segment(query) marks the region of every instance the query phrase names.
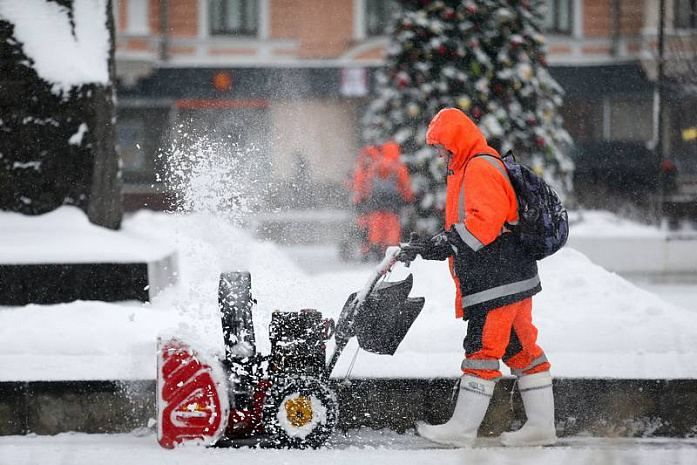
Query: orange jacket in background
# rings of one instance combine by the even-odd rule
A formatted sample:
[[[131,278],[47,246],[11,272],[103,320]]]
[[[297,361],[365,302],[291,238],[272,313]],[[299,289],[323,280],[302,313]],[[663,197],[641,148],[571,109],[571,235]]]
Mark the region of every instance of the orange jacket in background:
[[[373,169],[370,175],[371,178],[377,177],[385,178],[389,176],[396,176],[397,185],[404,201],[408,203],[412,202],[414,198],[410,177],[406,166],[400,160],[400,149],[398,144],[394,142],[388,142],[382,145],[382,155],[374,165]]]
[[[352,182],[352,200],[354,205],[358,205],[367,200],[369,193],[369,177],[374,163],[378,161],[381,156],[380,150],[377,146],[371,145],[363,148],[360,152],[357,160]]]

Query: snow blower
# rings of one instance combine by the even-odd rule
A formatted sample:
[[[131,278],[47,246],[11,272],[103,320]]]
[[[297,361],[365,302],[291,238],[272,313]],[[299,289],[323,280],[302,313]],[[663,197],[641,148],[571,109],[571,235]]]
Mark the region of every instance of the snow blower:
[[[172,448],[185,442],[209,446],[229,446],[250,445],[301,448],[321,446],[335,429],[339,415],[336,393],[330,375],[350,339],[356,335],[359,347],[370,352],[393,355],[423,307],[424,298],[409,298],[413,281],[412,274],[402,281],[386,282],[385,277],[396,263],[400,247],[390,248],[364,287],[349,296],[335,325],[332,319],[325,319],[319,311],[305,308],[297,312],[273,311],[269,329],[270,355],[262,355],[256,352],[253,318],[255,300],[251,296],[251,275],[247,272],[227,272],[220,275],[218,298],[223,332],[225,356],[207,357],[181,339],[158,340],[157,386],[157,437],[161,447]],[[335,340],[333,352],[327,357],[326,343],[333,336]]]

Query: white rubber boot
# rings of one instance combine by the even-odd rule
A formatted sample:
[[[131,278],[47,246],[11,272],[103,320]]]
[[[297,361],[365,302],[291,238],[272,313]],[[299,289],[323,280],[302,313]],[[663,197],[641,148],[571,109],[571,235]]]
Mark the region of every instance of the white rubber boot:
[[[553,445],[557,440],[554,421],[554,402],[552,384],[552,378],[549,371],[519,377],[518,383],[527,418],[526,423],[518,431],[503,433],[500,438],[502,444],[506,446],[534,446]]]
[[[459,447],[466,447],[472,445],[476,439],[479,427],[484,417],[494,390],[495,382],[464,374],[461,379],[458,396],[454,412],[450,420],[442,425],[430,425],[423,422],[416,422],[416,428],[419,435],[433,442],[441,444]]]

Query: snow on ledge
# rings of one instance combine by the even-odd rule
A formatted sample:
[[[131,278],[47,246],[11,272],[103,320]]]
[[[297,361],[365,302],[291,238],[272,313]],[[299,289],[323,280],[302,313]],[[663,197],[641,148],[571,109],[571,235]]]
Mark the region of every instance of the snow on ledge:
[[[19,264],[116,263],[152,262],[163,258],[175,252],[172,247],[130,232],[110,230],[90,223],[85,213],[77,207],[64,206],[43,215],[29,216],[11,212],[0,212],[0,264]]]

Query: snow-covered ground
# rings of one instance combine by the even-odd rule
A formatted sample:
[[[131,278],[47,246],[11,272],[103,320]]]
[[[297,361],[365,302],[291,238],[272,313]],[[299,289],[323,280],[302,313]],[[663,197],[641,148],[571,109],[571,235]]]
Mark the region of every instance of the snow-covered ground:
[[[390,431],[353,431],[347,436],[337,435],[330,440],[330,445],[322,449],[305,451],[295,450],[227,449],[204,449],[196,447],[187,447],[170,450],[161,449],[151,434],[140,436],[134,434],[106,435],[62,434],[55,436],[0,436],[0,465],[152,465],[156,464],[179,465],[226,465],[239,463],[278,465],[282,464],[321,465],[363,464],[398,465],[409,463],[422,465],[473,464],[502,465],[591,465],[668,465],[697,463],[697,444],[696,440],[624,439],[575,438],[564,440],[560,445],[548,448],[504,448],[496,446],[496,439],[484,439],[480,447],[464,449],[441,449],[410,433],[400,435]]]
[[[44,306],[32,305],[18,308],[0,307],[0,381],[21,380],[116,379],[153,379],[155,371],[155,341],[159,334],[179,334],[212,351],[221,350],[222,339],[217,310],[218,273],[227,270],[250,270],[258,304],[255,310],[257,337],[261,352],[268,351],[267,326],[273,309],[317,308],[329,317],[336,317],[348,294],[362,287],[370,272],[369,265],[345,266],[338,270],[307,273],[277,245],[256,240],[220,217],[200,214],[178,215],[143,211],[126,220],[122,232],[113,234],[150,242],[153,247],[174,247],[179,253],[180,281],[148,304],[85,302]],[[696,378],[697,360],[695,313],[670,303],[597,266],[575,250],[568,248],[539,263],[544,291],[535,297],[535,318],[540,331],[540,341],[552,362],[554,375],[562,377],[663,378]],[[411,295],[426,297],[424,309],[394,357],[380,356],[360,351],[351,376],[358,377],[457,377],[466,325],[454,318],[452,283],[445,263],[416,260],[408,270],[398,264],[393,273],[394,279],[413,273],[416,281]],[[92,227],[76,217],[76,209],[67,206],[36,221],[70,218],[76,229]],[[356,346],[351,342],[333,375],[344,376]],[[100,236],[99,247],[110,250],[110,239]],[[88,234],[80,241],[91,247]]]

